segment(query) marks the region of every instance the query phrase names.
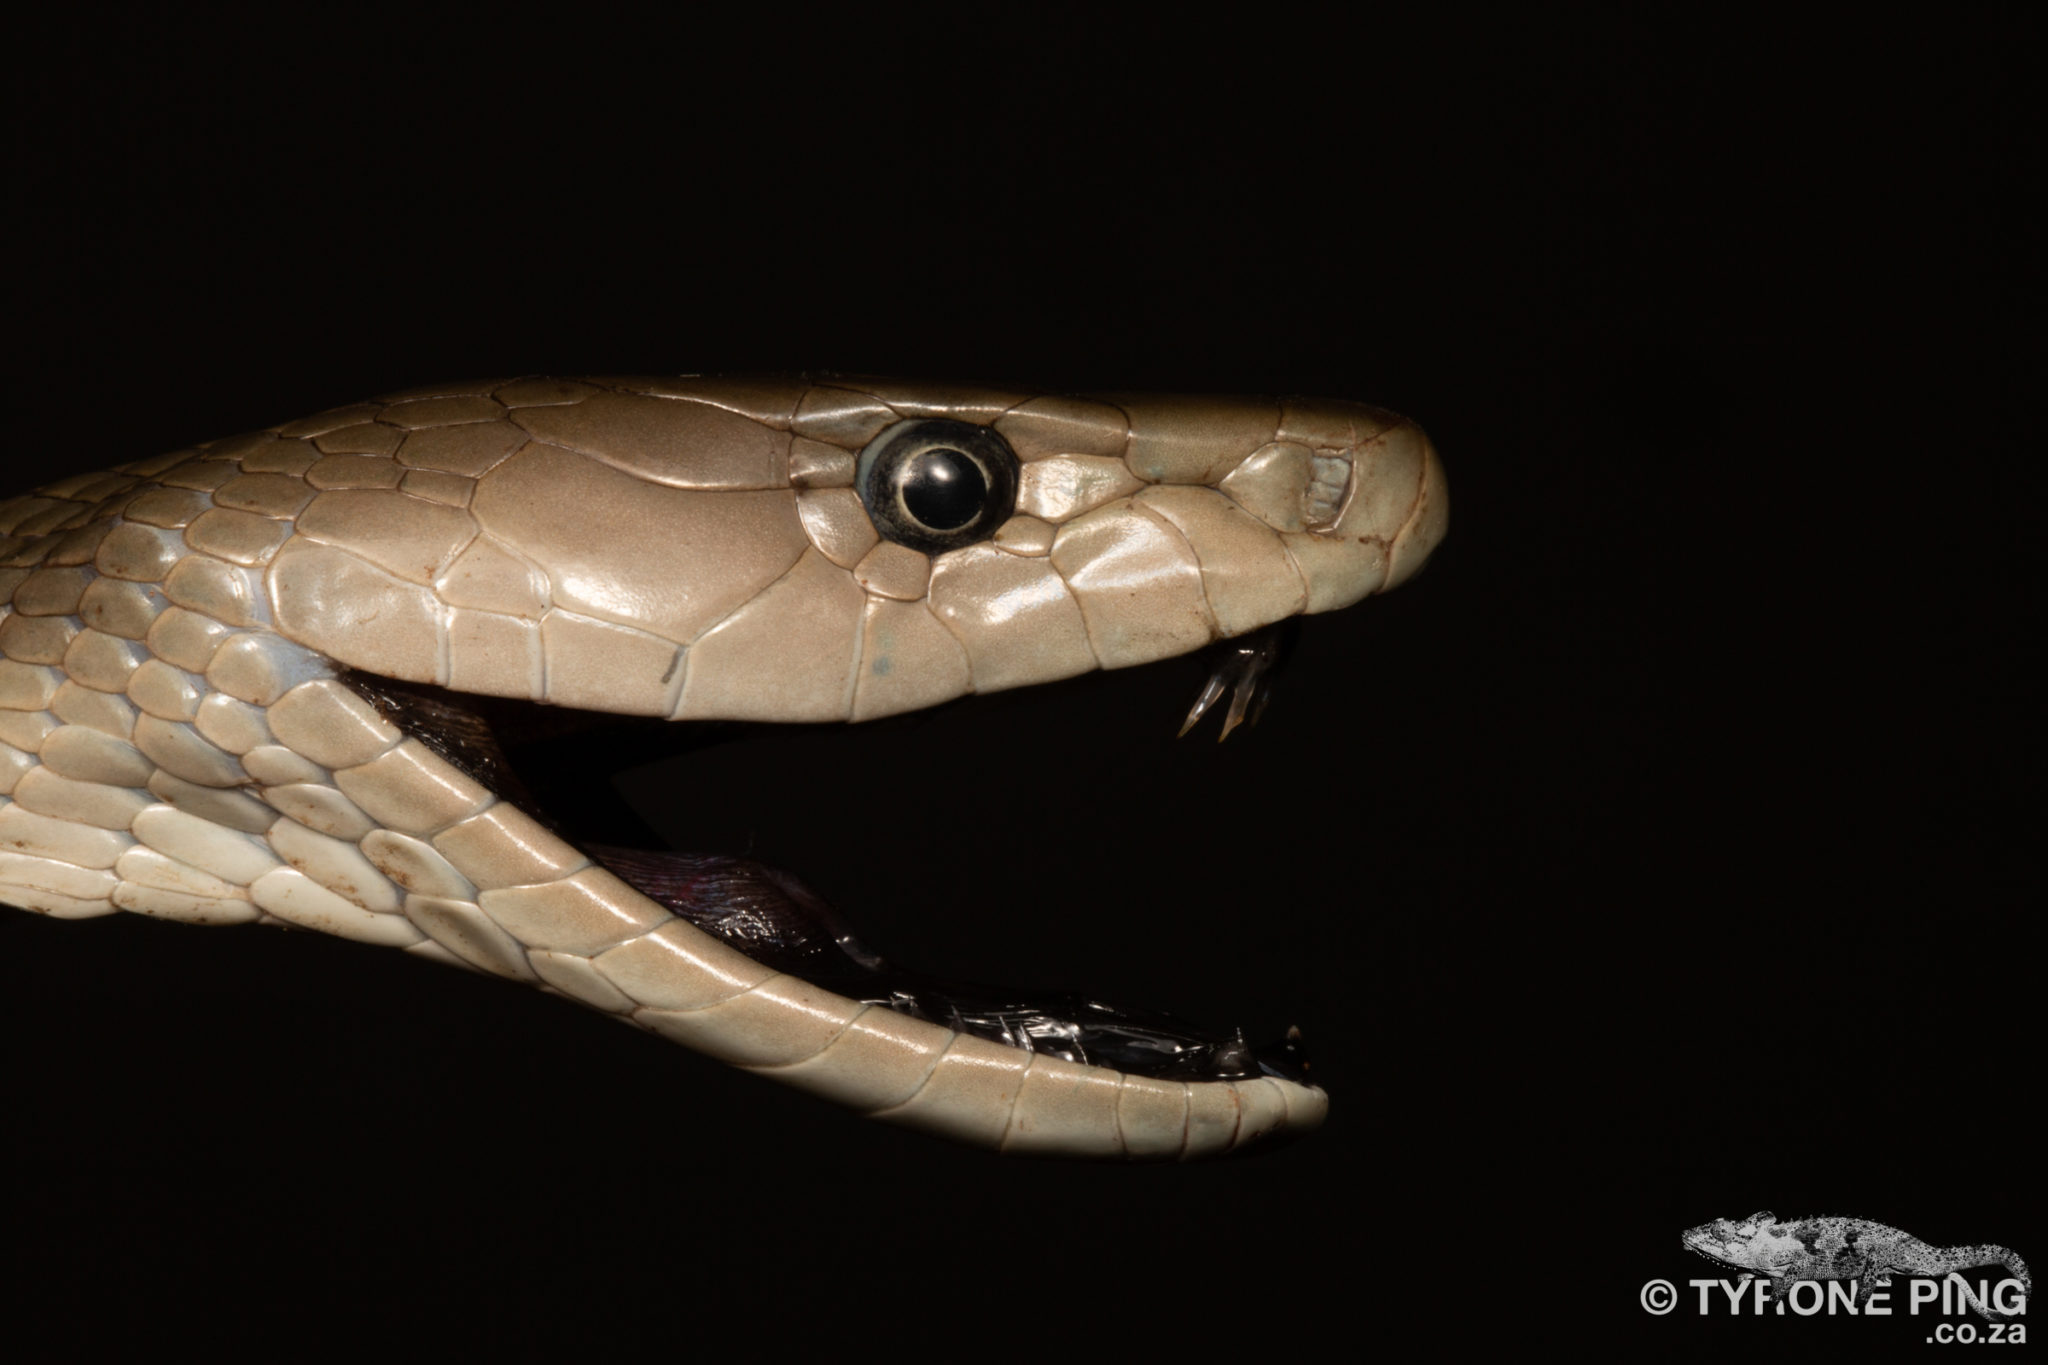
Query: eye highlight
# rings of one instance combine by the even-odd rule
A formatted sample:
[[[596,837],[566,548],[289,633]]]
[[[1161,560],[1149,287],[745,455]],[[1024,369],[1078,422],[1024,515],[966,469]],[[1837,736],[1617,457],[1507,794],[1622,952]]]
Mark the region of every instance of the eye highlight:
[[[988,427],[937,418],[903,420],[882,431],[860,454],[854,484],[878,533],[889,540],[931,555],[987,539],[1010,517],[1015,507],[1018,461],[1002,437]]]

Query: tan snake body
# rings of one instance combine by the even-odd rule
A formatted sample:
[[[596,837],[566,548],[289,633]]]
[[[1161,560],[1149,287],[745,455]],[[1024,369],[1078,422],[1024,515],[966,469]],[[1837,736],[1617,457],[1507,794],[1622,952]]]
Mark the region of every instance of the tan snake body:
[[[1328,400],[1063,396],[834,377],[826,379],[516,379],[415,390],[50,485],[0,507],[0,900],[53,916],[82,919],[121,910],[202,924],[258,922],[317,929],[540,986],[724,1060],[886,1119],[1006,1151],[1170,1160],[1209,1155],[1322,1120],[1324,1092],[1275,1073],[1220,1080],[1161,1079],[1033,1052],[845,996],[757,961],[667,909],[482,781],[349,683],[356,673],[556,706],[682,719],[861,721],[985,692],[1154,660],[1357,600],[1408,578],[1442,536],[1448,512],[1440,464],[1418,427],[1381,410]]]

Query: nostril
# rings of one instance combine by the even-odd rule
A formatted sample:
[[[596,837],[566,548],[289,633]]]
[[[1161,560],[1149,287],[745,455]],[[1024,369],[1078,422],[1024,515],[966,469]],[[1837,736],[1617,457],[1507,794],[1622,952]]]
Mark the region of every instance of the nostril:
[[[1351,482],[1352,462],[1348,452],[1315,454],[1311,460],[1310,479],[1305,494],[1304,511],[1305,528],[1312,531],[1326,529],[1336,523],[1342,512],[1345,497]]]
[[[1351,449],[1313,449],[1297,443],[1275,442],[1261,448],[1221,481],[1219,488],[1245,510],[1282,533],[1327,531],[1341,519],[1353,486],[1354,453]]]

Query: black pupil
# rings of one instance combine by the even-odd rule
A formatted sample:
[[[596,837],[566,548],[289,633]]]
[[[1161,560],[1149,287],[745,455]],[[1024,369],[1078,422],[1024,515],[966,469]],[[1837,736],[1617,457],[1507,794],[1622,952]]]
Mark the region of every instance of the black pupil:
[[[921,524],[934,530],[954,530],[967,524],[977,516],[986,501],[990,489],[980,467],[961,451],[934,447],[915,456],[901,484],[902,506]]]

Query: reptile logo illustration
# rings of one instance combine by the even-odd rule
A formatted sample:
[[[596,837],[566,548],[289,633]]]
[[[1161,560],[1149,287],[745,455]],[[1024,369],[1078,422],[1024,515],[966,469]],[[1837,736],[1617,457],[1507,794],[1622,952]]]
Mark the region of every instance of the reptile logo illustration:
[[[1897,1229],[1872,1221],[1839,1216],[1780,1220],[1766,1210],[1738,1222],[1716,1220],[1685,1232],[1682,1245],[1709,1259],[1744,1271],[1743,1280],[1765,1275],[1771,1282],[1770,1303],[1782,1303],[1796,1281],[1860,1280],[1855,1310],[1862,1313],[1877,1285],[1890,1285],[1891,1273],[1952,1278],[1973,1310],[1988,1321],[2010,1321],[2015,1315],[1985,1305],[1959,1273],[1974,1267],[2001,1266],[2022,1285],[2021,1314],[2031,1293],[2031,1278],[2025,1262],[2014,1252],[1994,1244],[1937,1248]]]

